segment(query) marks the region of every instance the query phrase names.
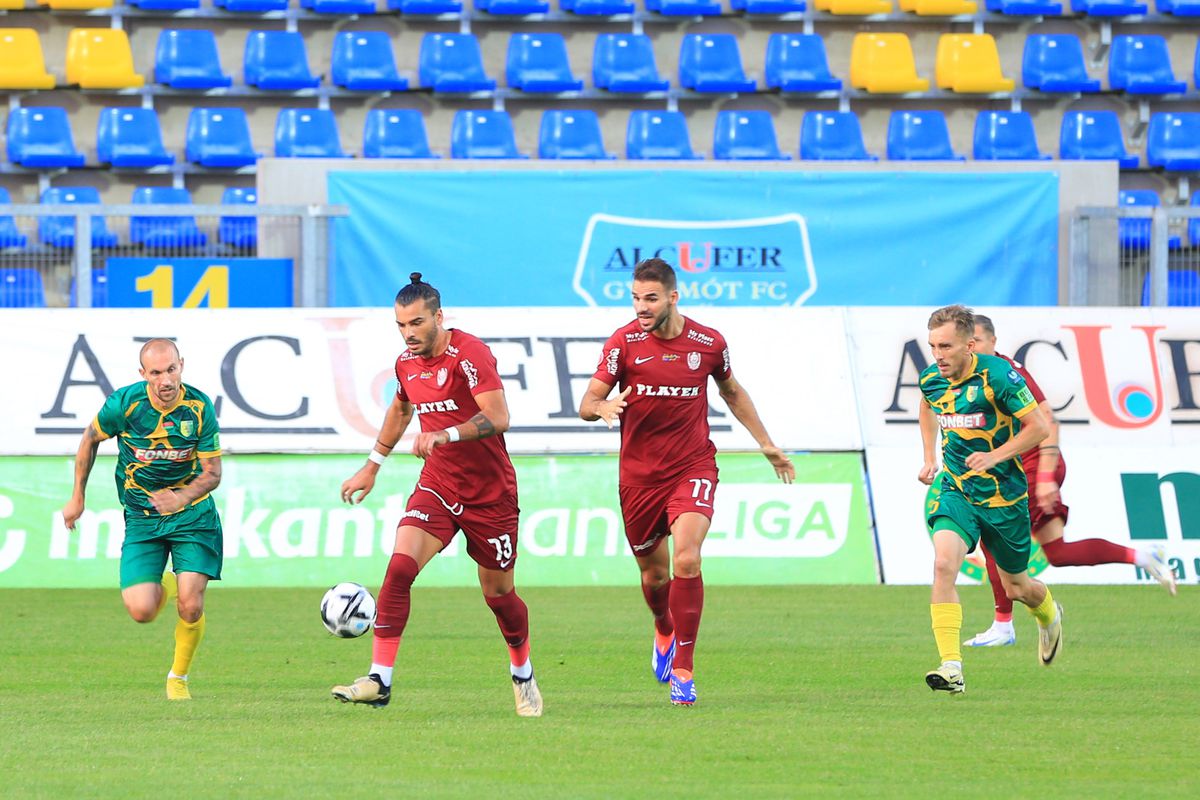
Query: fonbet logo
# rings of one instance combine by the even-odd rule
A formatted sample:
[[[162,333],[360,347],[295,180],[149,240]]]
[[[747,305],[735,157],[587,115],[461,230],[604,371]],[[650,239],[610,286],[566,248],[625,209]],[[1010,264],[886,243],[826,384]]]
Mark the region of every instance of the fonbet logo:
[[[961,574],[972,580],[983,583],[987,582],[986,564],[981,548],[977,546],[975,550],[966,557],[960,569]],[[933,531],[928,525],[928,519],[938,508],[940,504],[942,474],[939,473],[927,492],[925,504],[925,512],[927,533],[932,539]],[[1044,571],[1050,565],[1038,542],[1033,540],[1028,569],[1029,576],[1035,576]]]
[[[596,213],[590,218],[584,232],[573,281],[574,290],[589,306],[623,306],[628,303],[633,267],[642,259],[661,257],[676,268],[680,298],[686,301],[725,306],[802,304],[817,291],[817,281],[805,218],[798,214],[735,220],[692,221],[643,219]]]
[[[847,541],[853,486],[846,484],[722,484],[711,527],[704,544],[706,556],[789,558],[821,558],[829,556],[841,549]]]

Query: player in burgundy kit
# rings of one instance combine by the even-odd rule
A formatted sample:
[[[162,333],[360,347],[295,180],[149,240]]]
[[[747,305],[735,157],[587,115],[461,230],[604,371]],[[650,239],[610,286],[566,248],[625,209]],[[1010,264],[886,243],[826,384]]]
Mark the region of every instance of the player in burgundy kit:
[[[627,540],[639,565],[643,594],[654,616],[656,631],[651,663],[657,680],[670,683],[670,701],[681,706],[694,704],[693,655],[702,609],[701,547],[710,525],[717,479],[716,448],[709,439],[707,389],[711,375],[734,416],[747,428],[781,479],[788,484],[796,477],[794,465],[769,437],[747,392],[733,378],[725,339],[717,332],[679,314],[675,272],[665,261],[655,258],[640,262],[633,271],[632,298],[637,319],[616,331],[606,342],[597,369],[580,404],[580,417],[589,421],[603,419],[610,427],[620,418],[620,499]],[[668,535],[674,539],[674,556],[660,545]],[[622,388],[614,398],[606,399],[617,383]]]
[[[342,485],[342,500],[357,504],[372,490],[380,466],[399,440],[416,412],[422,427],[411,452],[426,461],[396,534],[395,546],[379,595],[371,665],[368,675],[331,691],[336,699],[379,707],[389,703],[394,663],[409,614],[411,587],[420,570],[462,530],[466,538],[468,555],[477,563],[480,586],[509,648],[512,680],[518,716],[541,716],[542,701],[529,656],[528,610],[514,589],[513,566],[517,556],[518,503],[515,473],[502,435],[509,425],[509,413],[494,356],[481,340],[460,330],[444,328],[439,292],[413,272],[410,283],[398,293],[395,303],[396,322],[408,348],[396,361],[397,392],[386,414],[368,463]]]
[[[1021,374],[1050,425],[1050,433],[1041,445],[1022,454],[1023,466],[1030,485],[1030,513],[1032,533],[1052,566],[1081,566],[1114,563],[1134,564],[1144,569],[1175,595],[1174,573],[1166,563],[1161,547],[1143,552],[1101,539],[1088,539],[1068,542],[1063,539],[1069,508],[1062,502],[1059,490],[1065,478],[1066,467],[1058,448],[1058,425],[1041,389],[1023,365],[995,352],[996,338],[994,324],[989,317],[975,314],[976,351],[1004,358]],[[968,640],[965,644],[972,647],[1007,646],[1015,643],[1015,632],[1012,622],[1013,602],[1005,595],[994,561],[985,549],[988,573],[995,600],[995,620],[990,628]]]

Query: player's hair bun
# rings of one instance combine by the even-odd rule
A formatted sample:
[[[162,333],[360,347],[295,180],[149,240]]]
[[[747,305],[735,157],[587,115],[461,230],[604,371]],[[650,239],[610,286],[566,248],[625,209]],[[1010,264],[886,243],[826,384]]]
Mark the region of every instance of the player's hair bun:
[[[410,274],[410,280],[412,284],[417,285],[422,284],[422,273],[418,272],[414,272]]]

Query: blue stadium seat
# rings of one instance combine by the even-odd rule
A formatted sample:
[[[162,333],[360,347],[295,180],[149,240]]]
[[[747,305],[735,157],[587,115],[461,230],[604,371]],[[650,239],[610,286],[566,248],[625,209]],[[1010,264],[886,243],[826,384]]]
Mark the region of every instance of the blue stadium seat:
[[[44,216],[39,218],[39,240],[44,244],[56,247],[73,248],[75,241],[75,218],[70,216]],[[68,187],[58,188],[52,187],[44,190],[39,201],[44,205],[69,204],[100,205],[101,199],[98,190],[93,187]],[[110,248],[118,245],[118,236],[107,229],[106,218],[102,216],[94,216],[90,218],[91,230],[91,242],[93,248]]]
[[[788,160],[790,156],[780,151],[771,112],[760,110],[740,111],[726,110],[719,112],[714,123],[713,146],[713,157],[718,160]]]
[[[704,157],[695,154],[692,148],[684,115],[678,111],[662,111],[634,110],[630,114],[627,126],[626,145],[626,158],[632,160],[698,160]]]
[[[766,86],[788,92],[808,92],[837,91],[842,88],[842,81],[830,73],[823,37],[817,34],[774,33],[769,36],[766,53],[765,76]]]
[[[1188,219],[1188,238],[1189,242],[1192,247],[1200,247],[1200,217]],[[1189,205],[1193,207],[1200,206],[1200,190],[1196,190],[1191,196]]]
[[[42,107],[23,107],[10,110],[7,125],[7,154],[10,162],[32,169],[82,167],[86,159],[75,148],[66,110],[61,107]]]
[[[1063,12],[1063,5],[1059,2],[1050,2],[1046,0],[986,0],[985,6],[990,12],[1014,16],[1060,16]]]
[[[287,31],[252,31],[247,35],[244,52],[244,83],[265,90],[291,91],[317,87],[320,83],[320,77],[311,75],[303,37],[299,32]]]
[[[477,111],[459,110],[453,119],[451,137],[451,157],[457,159],[509,159],[528,158],[517,150],[511,119],[506,111]]]
[[[1065,111],[1061,125],[1059,158],[1066,160],[1117,160],[1121,169],[1135,169],[1139,163],[1139,157],[1135,154],[1130,154],[1126,151],[1120,120],[1114,111]]]
[[[731,9],[740,10],[748,14],[756,14],[775,15],[801,13],[805,11],[807,7],[805,0],[731,0]]]
[[[887,159],[892,160],[918,161],[935,160],[963,161],[965,157],[954,152],[951,144],[947,122],[943,113],[935,110],[893,111],[890,117],[887,135]]]
[[[207,242],[207,236],[197,226],[193,215],[165,217],[136,215],[130,217],[130,243],[153,249],[203,247]],[[168,204],[191,205],[192,199],[187,189],[180,187],[139,187],[134,189],[132,199],[133,204]]]
[[[212,0],[214,6],[230,12],[251,13],[261,13],[275,11],[283,11],[287,10],[290,0]]]
[[[736,39],[732,34],[685,34],[681,44],[679,60],[679,80],[681,86],[699,92],[755,92],[757,82],[745,75]]]
[[[1137,95],[1156,95],[1186,92],[1186,82],[1176,80],[1170,63],[1166,40],[1162,35],[1114,35],[1109,60],[1109,81],[1111,89]]]
[[[586,16],[608,16],[633,13],[636,9],[633,0],[561,0],[560,7],[563,11]]]
[[[655,12],[667,16],[683,16],[688,17],[721,15],[723,8],[718,0],[645,0],[645,7],[647,11]]]
[[[669,81],[661,77],[657,68],[650,38],[644,34],[602,33],[597,36],[593,53],[593,82],[596,88],[621,93],[638,93],[664,91],[669,87]]]
[[[418,73],[421,86],[437,92],[464,93],[494,90],[497,82],[485,74],[480,47],[477,39],[471,34],[439,33],[426,33],[422,40],[419,56]]]
[[[463,11],[463,3],[459,0],[387,0],[387,7],[392,10],[400,11],[405,15],[429,15],[456,14]]]
[[[26,246],[28,241],[26,236],[20,233],[14,219],[11,215],[0,215],[0,248],[6,249],[11,248],[22,248]],[[0,187],[0,206],[11,205],[11,198],[7,188]]]
[[[1050,156],[1039,151],[1032,120],[1028,113],[1023,111],[980,111],[976,119],[973,138],[973,157],[977,160],[1050,160]]]
[[[202,89],[230,87],[233,79],[223,72],[220,64],[216,40],[213,31],[206,29],[180,29],[176,30],[163,30],[159,35],[156,48],[155,82],[177,88]]]
[[[1167,272],[1167,306],[1192,307],[1200,306],[1200,273],[1190,270],[1176,270],[1172,269]],[[1148,273],[1143,282],[1141,301],[1143,306],[1150,306],[1150,277]]]
[[[1122,250],[1147,250],[1151,242],[1152,221],[1148,218],[1122,218],[1118,224],[1120,246]],[[1140,206],[1153,208],[1160,206],[1160,198],[1155,190],[1120,190],[1119,194],[1118,205],[1122,207]]]
[[[107,164],[119,168],[143,168],[175,164],[175,156],[165,150],[157,114],[153,109],[136,107],[103,108],[99,117],[96,138],[97,160],[102,164]]]
[[[493,15],[516,16],[545,13],[549,10],[549,3],[544,0],[475,0],[475,8]]]
[[[543,113],[540,127],[538,157],[542,159],[579,159],[606,160],[616,158],[605,151],[599,121],[595,112],[590,110],[548,110]]]
[[[374,0],[301,0],[300,4],[302,8],[307,8],[318,14],[355,15],[368,15],[376,13],[376,5]]]
[[[1147,161],[1149,166],[1161,167],[1169,171],[1200,171],[1200,112],[1159,112],[1151,115],[1147,136]]]
[[[316,108],[285,108],[278,112],[275,129],[275,156],[283,158],[346,158],[342,149],[335,116],[332,110]]]
[[[389,35],[381,31],[343,31],[335,36],[331,59],[331,79],[333,84],[352,90],[371,91],[405,91],[408,87],[408,80],[399,75]]]
[[[1195,17],[1200,16],[1200,0],[1158,0],[1156,6],[1160,14],[1170,14],[1179,17]]]
[[[254,165],[261,156],[252,146],[248,121],[244,110],[236,107],[219,108],[195,108],[190,112],[186,133],[185,157],[189,161],[210,168],[240,168]]]
[[[577,91],[583,88],[583,81],[575,79],[569,64],[565,40],[561,34],[534,32],[530,33],[513,33],[510,37],[507,54],[506,77],[509,87],[532,93],[552,93]]]
[[[439,157],[431,152],[422,115],[418,109],[372,109],[367,115],[364,125],[363,154],[364,158],[434,158]]]
[[[1085,64],[1082,46],[1079,38],[1072,34],[1031,34],[1026,39],[1023,57],[1023,83],[1028,88],[1048,92],[1096,92],[1100,90],[1100,81],[1089,78]]]
[[[107,293],[107,287],[108,279],[106,271],[103,267],[93,266],[91,273],[92,294],[91,307],[96,308],[103,308],[108,306]],[[69,303],[71,307],[78,307],[77,292],[77,281],[72,277],[69,294]]]
[[[11,268],[0,268],[0,308],[44,308],[46,305],[44,287],[40,272],[35,268],[27,267]]]
[[[253,249],[257,243],[257,220],[253,217],[221,216],[218,225],[218,242],[240,249]],[[221,200],[222,204],[257,205],[257,191],[252,188],[229,187],[224,190]]]
[[[800,143],[800,158],[806,160],[857,160],[874,161],[879,159],[866,151],[859,120],[853,112],[808,111],[802,121]]]
[[[1072,0],[1071,7],[1076,13],[1096,17],[1118,17],[1144,15],[1148,12],[1148,4],[1134,0]]]

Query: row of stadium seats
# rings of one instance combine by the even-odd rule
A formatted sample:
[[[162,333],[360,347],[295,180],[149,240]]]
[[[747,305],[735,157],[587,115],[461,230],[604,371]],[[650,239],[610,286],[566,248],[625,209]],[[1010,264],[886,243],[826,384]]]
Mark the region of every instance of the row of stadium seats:
[[[65,74],[67,84],[93,89],[139,88],[146,80],[135,71],[128,37],[122,29],[75,29],[69,32]],[[929,91],[931,82],[917,74],[911,42],[904,33],[859,33],[852,42],[849,82],[853,88],[885,94]],[[298,91],[320,87],[323,77],[312,73],[303,36],[295,31],[251,31],[245,40],[243,84],[263,91]],[[938,39],[934,80],[937,88],[968,94],[1013,92],[1017,82],[1003,74],[995,41],[990,34],[945,34]],[[175,89],[205,91],[230,87],[233,81],[220,64],[215,36],[207,29],[162,30],[156,46],[154,82]],[[345,31],[335,36],[331,57],[331,84],[348,90],[374,92],[407,90],[410,81],[399,74],[389,35],[381,31]],[[561,33],[512,33],[507,52],[506,79],[509,88],[530,93],[563,93],[583,90],[585,83],[574,74]],[[419,84],[436,92],[464,93],[495,90],[498,81],[486,73],[478,40],[471,34],[426,33],[417,59]],[[678,65],[679,86],[696,92],[745,93],[758,91],[758,81],[745,73],[736,37],[731,34],[686,34],[681,43]],[[1107,72],[1109,88],[1135,96],[1186,93],[1188,83],[1175,79],[1165,38],[1159,35],[1120,35],[1113,37]],[[643,34],[598,34],[593,51],[592,74],[594,87],[612,92],[641,93],[667,90],[671,84],[658,71],[650,38]],[[841,91],[843,82],[830,72],[824,42],[818,34],[774,33],[768,40],[765,63],[765,88],[791,92]],[[1080,39],[1072,34],[1031,34],[1025,40],[1021,78],[1025,88],[1045,92],[1100,92],[1101,82],[1089,76]],[[0,29],[0,88],[34,90],[54,89],[57,79],[46,70],[38,33],[30,28]],[[1200,50],[1197,46],[1192,78],[1200,89]]]
[[[66,111],[59,107],[24,107],[10,112],[7,128],[8,160],[27,169],[79,168],[85,165],[85,156],[76,150]],[[97,129],[97,160],[117,168],[146,169],[175,164],[176,156],[165,148],[157,115],[152,108],[104,108]],[[253,149],[245,110],[238,108],[195,108],[189,116],[185,153],[187,161],[207,168],[234,169],[253,166],[262,155]],[[1106,110],[1065,112],[1060,129],[1059,158],[1069,160],[1116,160],[1124,170],[1139,167],[1139,155],[1128,152],[1117,113]],[[278,111],[273,155],[284,158],[346,158],[335,115],[330,109],[286,109]],[[900,110],[891,113],[887,135],[888,160],[964,160],[953,150],[945,114],[936,110]],[[778,146],[774,121],[768,110],[723,111],[716,115],[711,149],[715,159],[787,159]],[[539,136],[540,159],[608,159],[596,111],[580,109],[543,111]],[[800,158],[808,160],[876,160],[866,149],[859,120],[854,112],[810,111],[804,115],[800,133]],[[362,155],[367,158],[433,158],[421,111],[372,109],[365,118]],[[1151,115],[1147,140],[1147,165],[1173,171],[1200,171],[1200,112],[1162,112]],[[1031,118],[1025,112],[984,111],[975,120],[973,156],[977,160],[1048,160],[1038,147]],[[694,159],[695,155],[683,113],[666,111],[632,111],[626,128],[627,159]],[[457,111],[452,124],[450,153],[453,158],[525,158],[518,151],[511,118],[506,111]]]

